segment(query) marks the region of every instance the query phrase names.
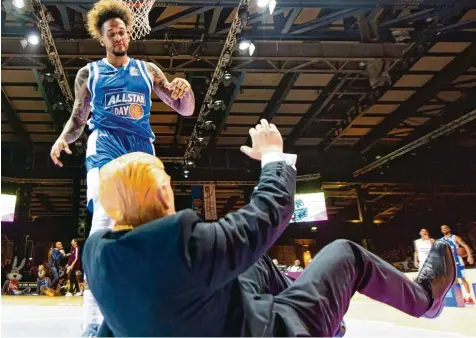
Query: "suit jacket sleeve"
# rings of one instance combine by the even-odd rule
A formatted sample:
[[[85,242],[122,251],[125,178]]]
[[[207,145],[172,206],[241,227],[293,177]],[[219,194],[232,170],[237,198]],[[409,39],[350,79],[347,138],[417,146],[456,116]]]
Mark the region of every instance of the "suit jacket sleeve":
[[[193,273],[202,276],[211,288],[219,288],[235,278],[254,264],[277,240],[288,224],[292,216],[294,208],[294,198],[296,182],[296,170],[282,161],[270,163],[264,166],[259,182],[251,197],[250,203],[236,212],[231,213],[215,222],[211,223],[198,223],[191,231],[188,243],[188,252]]]

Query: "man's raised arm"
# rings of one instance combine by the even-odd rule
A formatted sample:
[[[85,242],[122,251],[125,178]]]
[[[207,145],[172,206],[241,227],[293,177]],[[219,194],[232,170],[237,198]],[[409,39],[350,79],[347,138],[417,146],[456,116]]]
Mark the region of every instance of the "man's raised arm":
[[[72,143],[78,139],[82,133],[86,124],[91,109],[90,104],[90,100],[91,96],[87,87],[87,83],[89,76],[89,69],[87,65],[78,71],[75,81],[75,98],[71,116],[67,122],[61,134],[53,146],[51,150],[50,156],[54,163],[62,168],[63,164],[59,159],[62,151],[64,151],[68,154],[71,154],[68,144]]]
[[[182,116],[192,116],[195,108],[195,98],[189,82],[184,79],[176,78],[171,82],[168,81],[165,75],[155,63],[146,63],[148,72],[151,76],[153,80],[153,90],[163,102],[172,108]]]
[[[282,138],[276,127],[263,120],[261,124],[250,130],[253,144],[252,148],[242,146],[242,151],[252,158],[261,160],[263,167],[259,182],[251,197],[250,203],[236,212],[231,213],[216,222],[210,223],[197,223],[193,229],[188,242],[188,252],[194,273],[204,278],[213,290],[227,283],[252,266],[274,243],[288,225],[294,210],[294,199],[296,180],[295,155],[283,154],[282,149]]]

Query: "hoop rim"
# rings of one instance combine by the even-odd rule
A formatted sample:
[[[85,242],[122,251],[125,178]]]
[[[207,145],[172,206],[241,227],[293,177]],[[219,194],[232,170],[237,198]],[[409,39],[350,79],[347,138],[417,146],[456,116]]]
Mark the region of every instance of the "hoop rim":
[[[139,7],[148,6],[152,3],[152,4],[155,3],[155,0],[142,0],[144,1],[138,0],[119,0],[124,3],[128,6],[139,8]]]

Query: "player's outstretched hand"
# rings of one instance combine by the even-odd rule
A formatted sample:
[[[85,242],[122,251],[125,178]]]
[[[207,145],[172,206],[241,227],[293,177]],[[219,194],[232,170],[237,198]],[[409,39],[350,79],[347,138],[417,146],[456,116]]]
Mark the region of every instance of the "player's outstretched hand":
[[[240,150],[251,158],[258,160],[261,160],[264,154],[273,152],[278,153],[283,153],[283,141],[282,137],[280,133],[274,124],[269,124],[267,120],[262,119],[256,127],[249,130],[252,142],[252,147],[244,146],[241,147]]]
[[[69,147],[68,143],[64,140],[65,139],[61,137],[57,139],[57,140],[54,144],[51,150],[50,155],[51,158],[53,162],[57,165],[61,167],[63,167],[63,163],[59,160],[62,151],[64,151],[68,154],[72,154],[72,152],[69,148]]]
[[[172,82],[165,84],[165,88],[171,91],[173,93],[171,95],[172,99],[180,99],[184,97],[186,93],[190,91],[191,87],[190,83],[187,80],[179,78],[175,78]]]

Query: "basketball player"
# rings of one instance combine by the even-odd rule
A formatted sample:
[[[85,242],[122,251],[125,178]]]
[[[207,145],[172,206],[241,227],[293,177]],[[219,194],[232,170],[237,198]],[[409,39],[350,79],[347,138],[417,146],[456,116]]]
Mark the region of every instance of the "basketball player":
[[[414,266],[420,270],[424,263],[428,255],[435,240],[429,237],[429,230],[422,228],[419,233],[421,238],[414,241],[414,249],[415,247],[414,256]]]
[[[469,304],[474,305],[475,303],[471,296],[470,287],[468,282],[465,277],[465,267],[463,259],[458,255],[457,250],[459,247],[463,247],[466,251],[468,255],[467,259],[469,264],[474,264],[474,259],[472,256],[472,251],[470,247],[458,236],[451,233],[451,228],[447,225],[441,225],[441,231],[443,235],[442,240],[446,241],[451,247],[456,261],[457,277],[464,286],[466,293],[467,297],[464,297],[465,303]]]
[[[193,115],[195,101],[191,86],[185,79],[177,78],[169,83],[163,72],[154,64],[138,60],[128,57],[127,52],[130,40],[129,34],[133,24],[133,13],[122,3],[115,0],[101,0],[88,12],[87,25],[89,33],[106,49],[106,58],[91,63],[79,70],[75,82],[75,99],[72,114],[63,131],[53,146],[50,155],[55,164],[62,167],[60,156],[62,151],[71,154],[68,144],[75,142],[79,138],[87,122],[93,133],[89,136],[86,157],[88,207],[93,213],[91,233],[111,226],[110,221],[98,200],[99,178],[99,169],[110,161],[127,153],[139,151],[151,154],[155,153],[153,143],[155,136],[150,125],[151,94],[152,89],[163,102],[183,116]],[[90,294],[85,292],[84,303],[86,307],[96,302],[90,300]],[[97,319],[92,318],[85,321],[100,325],[101,316],[97,315]],[[91,119],[87,121],[90,111],[92,115]]]

